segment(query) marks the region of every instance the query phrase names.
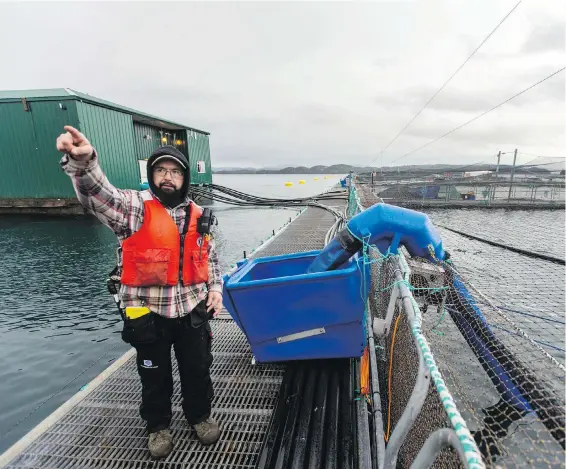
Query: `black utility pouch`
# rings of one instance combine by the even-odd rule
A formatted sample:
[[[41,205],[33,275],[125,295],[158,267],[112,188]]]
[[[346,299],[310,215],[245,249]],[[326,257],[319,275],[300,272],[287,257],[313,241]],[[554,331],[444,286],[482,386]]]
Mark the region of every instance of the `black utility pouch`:
[[[156,322],[156,313],[151,312],[138,318],[133,319],[125,318],[122,333],[122,338],[125,342],[135,346],[139,344],[147,344],[155,342],[159,338]]]
[[[191,311],[190,316],[191,325],[193,328],[197,328],[208,323],[212,316],[212,312],[207,312],[206,301],[207,300],[203,300]]]
[[[204,327],[204,331],[202,333],[206,335],[207,341],[207,352],[211,358],[213,336],[210,321],[212,317],[213,310],[207,313],[206,300],[204,300],[198,304],[191,313],[191,326],[195,328]]]

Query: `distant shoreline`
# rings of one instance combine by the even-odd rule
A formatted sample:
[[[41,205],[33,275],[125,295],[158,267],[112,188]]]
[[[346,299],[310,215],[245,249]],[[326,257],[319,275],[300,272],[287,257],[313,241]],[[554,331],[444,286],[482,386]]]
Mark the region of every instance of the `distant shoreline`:
[[[344,174],[341,172],[313,172],[311,173],[287,171],[286,172],[274,171],[263,171],[260,170],[256,171],[213,171],[212,174],[220,174],[237,175],[239,174],[244,175],[248,175],[252,174],[259,175],[271,174],[278,175],[311,175],[318,176],[331,175],[335,175]]]
[[[429,175],[432,173],[439,173],[436,175],[441,176],[446,172],[458,172],[489,171],[493,172],[497,169],[497,165],[480,163],[465,166],[449,164],[411,165],[398,167],[376,168],[343,164],[337,164],[328,166],[320,165],[309,167],[302,166],[294,167],[287,167],[279,169],[271,168],[252,168],[222,167],[212,170],[212,174],[250,174],[309,175],[346,175],[352,171],[357,174],[370,174],[374,172],[381,175],[404,174],[423,175]],[[548,174],[550,170],[540,167],[527,167],[530,173]],[[501,164],[498,170],[500,174],[509,173],[513,167]],[[517,170],[522,168],[518,165]]]
[[[352,171],[359,173],[371,170],[371,168],[357,166],[345,164],[335,164],[333,165],[317,165],[309,167],[303,166],[289,166],[281,168],[272,168],[234,167],[219,167],[216,169],[212,169],[212,174],[278,174],[282,175],[287,174],[324,175],[330,174],[337,175],[344,175]]]

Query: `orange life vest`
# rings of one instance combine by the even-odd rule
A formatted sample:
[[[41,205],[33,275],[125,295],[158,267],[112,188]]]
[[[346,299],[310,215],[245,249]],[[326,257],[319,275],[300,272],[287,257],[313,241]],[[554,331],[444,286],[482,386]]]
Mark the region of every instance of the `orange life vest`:
[[[178,227],[163,205],[146,191],[141,193],[144,198],[144,218],[140,230],[122,242],[122,266],[121,283],[130,286],[171,286],[176,285],[182,280],[183,285],[194,285],[208,281],[208,239],[197,232],[197,221],[202,213],[202,208],[192,202],[190,204],[188,228],[185,235],[180,234]]]

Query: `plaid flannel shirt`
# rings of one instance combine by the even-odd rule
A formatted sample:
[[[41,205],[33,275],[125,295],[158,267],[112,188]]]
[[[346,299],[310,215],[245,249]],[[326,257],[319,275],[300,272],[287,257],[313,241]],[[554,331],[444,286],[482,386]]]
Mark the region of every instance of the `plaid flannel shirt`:
[[[144,203],[140,191],[116,189],[108,180],[99,165],[96,149],[92,158],[86,162],[76,161],[68,155],[63,156],[60,163],[65,173],[70,176],[79,202],[115,233],[121,242],[140,229],[144,219]],[[186,287],[181,283],[175,286],[132,287],[121,284],[120,295],[122,307],[145,305],[159,315],[170,318],[182,317],[190,313],[199,302],[206,298],[208,291],[222,293],[223,281],[215,248],[214,237],[211,237],[208,247],[209,265],[209,284],[203,283]],[[188,196],[184,202],[172,209],[166,208],[181,232],[186,221],[186,206],[191,202]]]

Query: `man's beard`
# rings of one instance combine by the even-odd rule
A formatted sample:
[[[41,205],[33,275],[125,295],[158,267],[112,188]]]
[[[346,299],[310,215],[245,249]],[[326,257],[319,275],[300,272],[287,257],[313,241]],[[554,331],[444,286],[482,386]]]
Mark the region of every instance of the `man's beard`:
[[[156,194],[163,204],[171,208],[172,208],[178,205],[182,202],[181,192],[180,189],[168,190],[163,190],[161,186],[156,188]]]

